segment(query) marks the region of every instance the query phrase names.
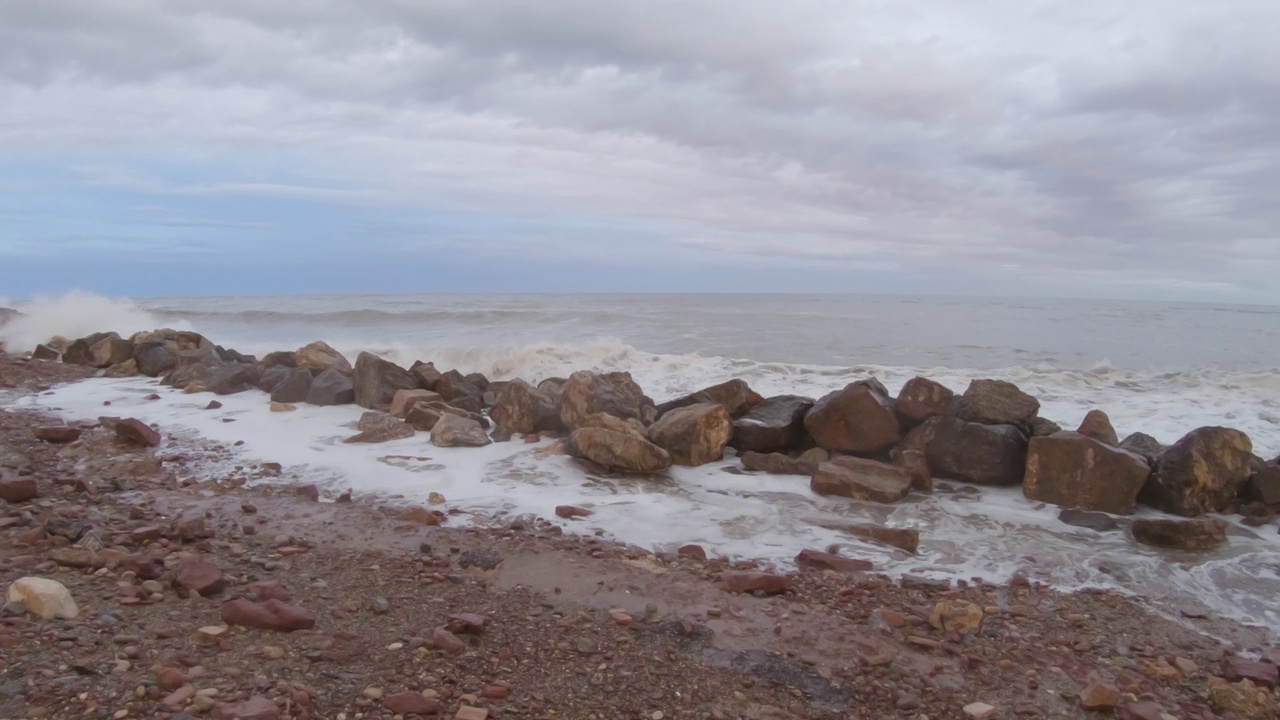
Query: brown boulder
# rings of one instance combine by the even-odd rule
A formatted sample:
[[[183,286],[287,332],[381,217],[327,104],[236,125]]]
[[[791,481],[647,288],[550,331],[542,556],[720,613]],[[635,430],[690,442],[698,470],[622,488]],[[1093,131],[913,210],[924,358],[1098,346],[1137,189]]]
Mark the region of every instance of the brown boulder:
[[[161,438],[159,433],[142,421],[136,418],[128,418],[114,423],[114,430],[116,435],[120,440],[137,445],[149,447],[159,446]]]
[[[472,419],[449,413],[445,413],[436,422],[431,431],[431,443],[438,447],[480,447],[489,445],[492,441],[480,423]]]
[[[458,408],[440,401],[419,401],[411,405],[404,421],[418,430],[427,431],[433,430],[440,417],[447,414],[469,419],[477,423],[483,428],[489,428],[489,420],[478,413]]]
[[[441,627],[434,630],[431,637],[431,642],[434,647],[441,650],[449,655],[459,655],[466,651],[467,644],[447,629]]]
[[[271,389],[270,398],[272,402],[283,403],[296,403],[305,401],[310,395],[313,378],[311,371],[305,368],[296,368],[287,371],[282,380]]]
[[[221,593],[227,586],[228,580],[219,568],[206,560],[196,557],[190,557],[181,561],[178,566],[174,585],[190,592],[195,592],[202,596],[207,597]]]
[[[1280,678],[1280,669],[1276,664],[1262,660],[1250,660],[1236,656],[1232,656],[1225,659],[1223,676],[1230,682],[1236,682],[1243,679],[1247,679],[1255,685],[1269,689],[1275,689]]]
[[[895,452],[891,453],[891,460],[894,465],[904,470],[911,478],[913,489],[923,492],[933,492],[933,481],[931,472],[928,465],[925,451],[911,448],[898,451],[895,447]]]
[[[1120,703],[1121,694],[1118,688],[1109,682],[1093,681],[1079,693],[1081,707],[1086,710],[1093,711],[1111,711]]]
[[[1087,413],[1076,432],[1110,446],[1118,446],[1120,441],[1108,415],[1101,410],[1095,409]]]
[[[394,363],[367,352],[361,352],[357,358],[353,372],[353,381],[356,404],[366,408],[375,409],[385,408],[391,403],[397,390],[418,388],[418,382],[415,376]]]
[[[312,629],[316,623],[314,614],[300,607],[287,604],[272,598],[261,603],[239,598],[223,603],[221,610],[221,618],[225,624],[282,632],[289,632]]]
[[[1138,454],[1147,459],[1150,465],[1154,468],[1160,455],[1164,452],[1165,448],[1161,443],[1152,436],[1139,432],[1135,432],[1123,439],[1119,444],[1121,448]]]
[[[34,430],[34,436],[39,440],[53,444],[61,444],[72,443],[79,439],[82,432],[80,428],[72,426],[61,425],[59,426],[51,426],[39,427]]]
[[[484,389],[482,385],[472,379],[472,376],[464,376],[455,369],[442,374],[437,381],[434,390],[447,402],[455,406],[479,413],[484,407],[483,397]],[[484,379],[482,375],[474,380]]]
[[[760,453],[749,451],[742,454],[740,459],[745,470],[765,472],[771,474],[786,474],[810,476],[817,472],[818,466],[829,459],[829,453],[821,448],[813,448],[796,457],[782,453]]]
[[[104,376],[108,378],[113,378],[117,379],[138,376],[139,370],[137,363],[134,359],[130,358],[122,362],[111,366],[105,371]]]
[[[1194,551],[1213,549],[1225,543],[1227,524],[1219,519],[1195,519],[1191,520],[1142,518],[1134,520],[1131,527],[1135,540],[1143,544],[1163,548]]]
[[[1242,499],[1252,502],[1258,502],[1270,507],[1280,505],[1280,466],[1273,464],[1265,464],[1260,467],[1256,467],[1240,494]]]
[[[818,400],[805,417],[804,425],[818,446],[832,452],[847,452],[865,454],[877,454],[888,450],[902,438],[901,427],[886,391],[879,381],[872,379],[853,383]]]
[[[149,342],[136,344],[133,355],[140,373],[150,377],[157,377],[172,370],[176,365],[180,357],[180,351],[176,349],[164,341],[153,341]]]
[[[1252,443],[1246,434],[1237,430],[1219,427],[1204,427],[1190,432],[1160,455],[1151,478],[1140,496],[1140,501],[1165,512],[1193,518],[1207,512],[1222,512],[1228,508],[1253,471]]]
[[[439,394],[432,391],[421,389],[403,389],[395,391],[388,411],[390,415],[402,419],[406,417],[413,406],[420,402],[442,402],[443,398]]]
[[[350,375],[353,369],[349,361],[340,353],[323,341],[316,341],[298,349],[294,355],[295,366],[309,370],[314,375],[318,375],[332,368],[345,375]]]
[[[401,715],[433,715],[438,713],[440,708],[440,702],[433,698],[428,698],[417,692],[403,692],[386,696],[383,700],[383,705],[394,714]]]
[[[732,436],[732,420],[729,412],[724,405],[709,403],[700,403],[671,409],[664,414],[648,429],[648,436],[651,442],[667,451],[674,463],[687,466],[697,466],[722,459],[724,450]]]
[[[867,540],[897,548],[914,555],[918,552],[920,536],[918,529],[900,528],[892,528],[880,526],[853,525],[845,524],[830,524],[825,527],[852,535]]]
[[[1030,426],[1030,437],[1043,437],[1053,435],[1064,430],[1058,423],[1045,418],[1038,417],[1031,419]]]
[[[822,570],[830,570],[841,573],[865,572],[873,569],[873,563],[867,560],[843,557],[829,553],[811,549],[804,549],[796,556],[795,561],[798,567]]]
[[[354,403],[355,399],[354,385],[351,379],[336,367],[332,367],[315,376],[311,383],[305,402],[318,406],[334,406]]]
[[[784,395],[764,399],[733,421],[733,436],[730,444],[741,452],[751,451],[765,453],[786,451],[798,448],[804,444],[806,436],[804,418],[814,404],[814,399],[792,395]]]
[[[402,421],[388,414],[377,412],[366,412],[361,417],[358,424],[359,433],[347,438],[342,442],[350,444],[365,443],[379,443],[411,437],[415,434],[414,428]]]
[[[940,383],[924,377],[914,377],[906,382],[897,396],[895,408],[899,416],[909,425],[916,425],[932,417],[950,414],[955,400],[955,393]]]
[[[1025,432],[1029,431],[1032,419],[1036,417],[1040,404],[1035,398],[1023,392],[1013,383],[997,380],[982,379],[972,381],[959,401],[957,415],[960,419],[970,422],[988,425],[1011,425]]]
[[[1025,468],[1027,441],[1021,431],[1011,425],[990,425],[968,422],[952,417],[934,417],[916,428],[902,444],[910,448],[924,446],[927,465],[933,477],[962,481],[982,485],[1015,485],[1022,481]]]
[[[528,434],[557,430],[561,425],[558,408],[552,399],[522,379],[516,379],[508,382],[495,399],[496,403],[490,413],[493,422],[515,433]]]
[[[15,504],[35,499],[40,496],[35,479],[27,477],[0,479],[0,500]]]
[[[442,375],[432,362],[415,361],[410,368],[410,372],[417,377],[420,386],[424,389],[434,391]]]
[[[734,379],[656,406],[656,417],[660,418],[670,411],[696,404],[711,403],[724,406],[731,417],[739,417],[761,402],[762,398],[750,388],[746,382],[739,379]]]
[[[974,603],[963,600],[949,600],[936,603],[929,617],[929,624],[936,629],[946,632],[956,632],[964,635],[977,633],[980,629],[984,616],[983,609]]]
[[[757,592],[767,595],[783,594],[790,585],[792,579],[788,576],[756,571],[727,571],[720,574],[720,579],[724,586],[725,590],[731,593],[753,593]]]
[[[586,508],[570,505],[560,505],[555,507],[555,514],[562,519],[570,519],[588,517],[592,515],[592,511]]]
[[[1271,693],[1254,685],[1251,681],[1245,679],[1232,684],[1223,683],[1211,685],[1209,689],[1209,703],[1216,711],[1230,716],[1252,720],[1272,720],[1276,717],[1275,702]]]
[[[662,472],[671,466],[673,460],[667,451],[652,443],[640,432],[600,427],[583,427],[571,433],[566,443],[566,451],[570,456],[588,460],[607,469],[631,473],[648,474]]]
[[[548,378],[539,382],[536,387],[542,393],[551,400],[559,408],[564,389],[568,382],[568,378]]]
[[[646,425],[652,422],[657,412],[652,401],[633,380],[630,373],[622,372],[599,374],[587,370],[573,373],[563,389],[559,409],[561,421],[570,430],[577,430],[586,418],[601,413],[624,419],[634,419]]]
[[[832,495],[884,503],[898,502],[908,495],[912,485],[910,476],[900,468],[886,463],[849,456],[839,456],[820,464],[811,481],[811,491],[821,495]]]
[[[1134,511],[1138,495],[1151,473],[1145,458],[1079,433],[1062,432],[1048,437],[1031,438],[1028,448],[1023,490],[1028,499],[1066,507],[1128,515]]]
[[[59,359],[61,354],[58,350],[45,344],[38,344],[32,353],[32,359],[46,361],[55,361]]]
[[[125,362],[131,358],[133,351],[133,344],[129,341],[122,338],[116,333],[110,332],[89,343],[87,350],[88,356],[88,362],[82,363],[97,368],[105,368]],[[67,352],[68,356],[73,352],[70,347]]]

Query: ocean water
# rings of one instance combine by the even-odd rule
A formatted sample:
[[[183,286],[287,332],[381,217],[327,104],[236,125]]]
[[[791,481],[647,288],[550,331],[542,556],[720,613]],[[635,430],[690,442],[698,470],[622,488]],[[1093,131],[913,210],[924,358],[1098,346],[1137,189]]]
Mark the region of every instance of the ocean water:
[[[658,402],[737,376],[765,395],[790,393],[818,396],[856,379],[878,376],[892,392],[913,375],[927,375],[960,391],[975,377],[1006,378],[1041,399],[1042,415],[1071,428],[1093,407],[1107,411],[1121,435],[1141,430],[1168,444],[1200,425],[1226,425],[1246,431],[1264,458],[1280,452],[1280,308],[1054,300],[794,295],[478,296],[341,296],[112,300],[79,294],[18,305],[26,314],[0,330],[11,349],[22,350],[55,334],[73,337],[111,328],[123,333],[164,326],[198,330],[222,345],[253,353],[295,348],[321,338],[350,356],[367,349],[407,365],[418,359],[498,379],[564,376],[577,369],[628,370]],[[1279,628],[1280,541],[1275,524],[1257,529],[1234,524],[1228,547],[1202,556],[1139,547],[1123,532],[1100,533],[1063,525],[1054,509],[1029,502],[1015,489],[980,489],[953,483],[891,507],[816,497],[804,478],[735,474],[736,458],[646,481],[591,477],[565,457],[545,457],[546,444],[505,443],[474,450],[433,448],[425,436],[374,446],[343,446],[361,412],[357,408],[301,408],[293,414],[269,414],[265,395],[253,392],[225,398],[222,411],[202,411],[206,398],[161,390],[162,401],[142,400],[157,388],[150,379],[97,379],[23,401],[73,418],[95,418],[109,399],[113,414],[129,413],[160,424],[172,438],[197,435],[228,442],[244,441],[241,460],[283,462],[293,475],[331,488],[400,495],[418,504],[433,490],[476,519],[528,514],[552,518],[555,504],[585,505],[595,511],[586,521],[559,521],[568,531],[594,532],[659,550],[695,541],[714,553],[788,563],[801,548],[838,545],[892,573],[1006,581],[1018,572],[1068,589],[1105,587],[1146,597],[1172,615],[1187,607],[1205,607],[1246,622]],[[853,521],[921,529],[921,553],[915,558],[858,541],[834,528]]]

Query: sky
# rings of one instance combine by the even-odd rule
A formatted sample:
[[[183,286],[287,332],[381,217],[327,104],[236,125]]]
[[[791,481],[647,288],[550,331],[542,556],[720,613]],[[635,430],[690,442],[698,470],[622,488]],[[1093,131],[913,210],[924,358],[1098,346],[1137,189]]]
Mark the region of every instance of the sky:
[[[530,291],[895,292],[1280,303],[1280,43],[1280,4],[1272,0],[873,1],[619,0],[310,0],[296,3],[241,0],[0,0],[0,295],[19,298],[78,289],[127,296],[343,292]]]

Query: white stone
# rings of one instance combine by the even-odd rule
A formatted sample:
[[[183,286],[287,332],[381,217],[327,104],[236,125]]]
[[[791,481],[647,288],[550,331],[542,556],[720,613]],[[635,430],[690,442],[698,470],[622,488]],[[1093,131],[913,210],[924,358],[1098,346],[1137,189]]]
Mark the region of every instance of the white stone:
[[[996,712],[996,708],[986,703],[976,702],[963,707],[963,711],[966,717],[972,720],[986,720],[993,717]]]
[[[79,609],[67,588],[56,580],[34,577],[24,577],[13,582],[8,588],[8,602],[20,602],[31,613],[45,619],[59,618],[66,619],[75,619],[79,614]]]

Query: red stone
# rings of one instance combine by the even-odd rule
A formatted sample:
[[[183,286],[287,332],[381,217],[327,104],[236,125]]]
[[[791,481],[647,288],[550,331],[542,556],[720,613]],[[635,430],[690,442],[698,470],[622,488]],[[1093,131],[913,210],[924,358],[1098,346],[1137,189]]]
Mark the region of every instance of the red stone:
[[[74,442],[80,438],[82,432],[80,428],[69,426],[47,426],[34,429],[34,434],[37,439],[45,442],[56,444],[62,444]]]
[[[705,550],[702,546],[695,544],[689,544],[680,547],[677,551],[677,556],[703,561],[707,561],[707,555]]]
[[[1279,672],[1276,665],[1263,661],[1253,661],[1237,657],[1228,658],[1225,664],[1224,675],[1228,681],[1234,683],[1244,679],[1250,680],[1253,684],[1273,690],[1277,685]]]
[[[402,692],[385,697],[383,701],[384,706],[392,712],[401,715],[429,715],[438,713],[440,706],[437,700],[425,697],[419,693],[413,692]]]
[[[804,549],[795,558],[796,564],[803,568],[830,570],[842,573],[861,572],[873,570],[873,564],[868,560],[841,557],[833,554],[811,549]]]
[[[1120,691],[1116,686],[1106,682],[1094,681],[1081,691],[1079,696],[1082,709],[1094,711],[1112,710],[1119,704],[1121,697]]]
[[[224,603],[221,608],[221,619],[227,624],[283,632],[312,629],[315,624],[315,615],[301,607],[286,604],[277,600],[269,600],[259,603],[244,599],[236,599]]]
[[[728,592],[735,593],[750,593],[758,591],[768,595],[780,594],[790,586],[790,580],[787,576],[755,571],[731,571],[722,573],[720,578]]]
[[[576,506],[568,505],[560,505],[555,508],[556,515],[561,518],[568,519],[583,517],[587,517],[591,515],[592,511],[588,509]]]
[[[173,667],[163,667],[156,671],[157,683],[162,690],[171,691],[176,690],[186,685],[191,682],[192,678],[181,670]]]
[[[450,615],[445,628],[449,632],[457,634],[481,634],[487,625],[488,621],[487,617],[479,614],[471,613],[462,613]]]
[[[38,498],[39,494],[36,481],[32,478],[0,479],[0,498],[9,503],[19,503]]]
[[[286,587],[277,581],[271,580],[267,581],[260,581],[252,583],[248,588],[248,592],[253,599],[260,602],[271,600],[275,600],[288,603],[291,599],[291,594]]]
[[[190,592],[194,592],[204,597],[209,597],[217,594],[226,588],[228,582],[222,571],[218,567],[207,561],[197,557],[183,559],[179,564],[177,575],[173,584]]]
[[[277,720],[280,716],[279,710],[274,702],[268,698],[256,696],[238,703],[218,703],[214,707],[210,716],[215,720]]]
[[[129,418],[118,422],[115,426],[115,431],[118,438],[129,443],[150,447],[157,447],[160,443],[160,434],[141,420],[134,418]]]
[[[457,655],[466,651],[467,645],[455,635],[442,627],[434,630],[431,637],[431,641],[432,645],[450,655]]]
[[[482,694],[485,698],[498,700],[507,698],[510,693],[510,689],[503,685],[492,685],[485,688]]]

